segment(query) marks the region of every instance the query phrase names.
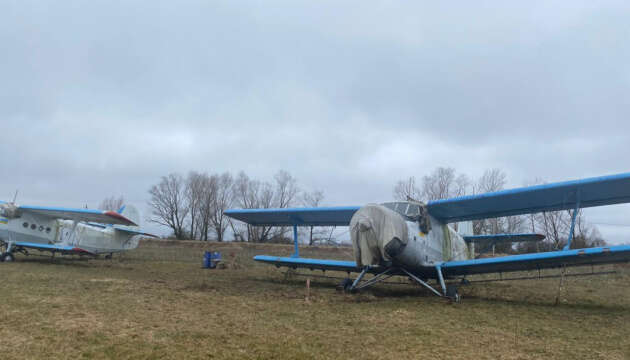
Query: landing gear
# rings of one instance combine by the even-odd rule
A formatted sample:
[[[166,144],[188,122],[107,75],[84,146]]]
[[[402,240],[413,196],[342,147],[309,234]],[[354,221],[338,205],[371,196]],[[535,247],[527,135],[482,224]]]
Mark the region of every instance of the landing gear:
[[[459,303],[461,298],[460,297],[457,286],[453,284],[449,284],[448,286],[447,284],[445,296],[446,297],[457,303]]]
[[[0,261],[5,262],[12,262],[15,260],[13,254],[8,252],[7,252],[0,255]]]
[[[352,279],[348,278],[344,278],[338,286],[338,290],[346,292],[354,292],[352,291],[351,291],[352,285],[354,281]]]
[[[105,256],[104,258],[108,260],[111,260],[113,256],[113,253],[112,253],[105,255]]]

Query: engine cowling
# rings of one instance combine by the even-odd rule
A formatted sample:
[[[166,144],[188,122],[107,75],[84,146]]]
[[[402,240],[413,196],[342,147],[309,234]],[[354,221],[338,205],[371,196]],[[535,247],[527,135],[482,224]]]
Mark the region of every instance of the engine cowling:
[[[369,204],[360,208],[353,216],[350,222],[350,229],[355,259],[358,265],[362,267],[369,265],[382,265],[392,261],[394,257],[403,251],[408,241],[408,230],[406,222],[401,215],[390,209],[384,206],[376,204]]]
[[[11,203],[2,203],[4,204],[0,204],[0,216],[2,216],[9,219],[14,219],[19,217],[18,208],[17,206]]]

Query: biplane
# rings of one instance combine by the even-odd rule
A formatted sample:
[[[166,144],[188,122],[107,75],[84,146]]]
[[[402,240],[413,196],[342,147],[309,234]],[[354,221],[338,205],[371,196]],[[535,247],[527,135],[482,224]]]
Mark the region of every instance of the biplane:
[[[0,261],[14,261],[16,252],[28,255],[30,250],[66,255],[97,256],[104,253],[106,257],[111,257],[113,253],[134,249],[138,246],[139,236],[154,236],[141,231],[137,224],[140,218],[137,210],[129,205],[121,207],[118,211],[111,211],[18,205],[12,203],[0,201],[0,244],[4,245],[5,251],[0,254]]]
[[[408,277],[438,296],[458,299],[457,283],[448,282],[453,279],[465,280],[467,275],[535,270],[628,262],[630,258],[630,245],[611,246],[577,249],[571,248],[578,209],[630,202],[630,173],[540,185],[428,202],[410,201],[343,207],[263,209],[234,209],[226,211],[226,215],[254,226],[293,226],[295,253],[289,257],[263,255],[255,256],[253,260],[282,267],[341,271],[358,274],[355,279],[345,278],[341,285],[345,290],[354,291],[372,286],[393,276],[399,275]],[[473,235],[471,221],[491,218],[564,210],[571,211],[571,225],[566,246],[556,251],[483,258],[476,258],[475,244],[494,244],[502,242],[540,241],[545,237],[538,234],[499,234]],[[298,231],[299,226],[349,226],[355,261],[303,258],[299,256]],[[459,232],[453,229],[453,223],[458,223]],[[365,274],[373,274],[368,280],[364,280]],[[435,280],[436,286],[431,285],[429,280]]]

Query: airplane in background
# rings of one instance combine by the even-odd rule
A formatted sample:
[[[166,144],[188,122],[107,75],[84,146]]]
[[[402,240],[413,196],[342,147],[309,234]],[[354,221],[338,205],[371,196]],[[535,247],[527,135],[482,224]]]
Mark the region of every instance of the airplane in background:
[[[13,203],[0,201],[0,243],[6,247],[5,251],[0,254],[0,261],[9,262],[15,260],[14,253],[18,252],[29,255],[28,250],[36,250],[67,255],[71,254],[80,255],[97,256],[104,253],[110,259],[113,253],[134,249],[138,246],[139,236],[154,236],[141,231],[137,224],[140,218],[137,210],[129,205],[121,207],[118,211],[106,211],[98,210],[32,206],[19,206]]]
[[[228,216],[254,226],[293,226],[295,252],[290,258],[264,255],[255,256],[254,260],[280,267],[343,271],[359,273],[354,280],[347,278],[340,284],[347,292],[363,289],[396,275],[406,276],[439,296],[458,300],[457,283],[446,281],[475,274],[497,273],[625,262],[630,261],[630,245],[576,249],[571,249],[577,213],[582,208],[630,202],[630,173],[534,186],[428,202],[409,201],[348,207],[263,209],[232,209],[225,212]],[[475,243],[483,243],[487,246],[500,242],[541,241],[545,236],[533,234],[472,235],[472,220],[477,220],[558,210],[572,210],[572,222],[567,244],[562,250],[487,258],[475,258]],[[355,261],[301,258],[298,252],[297,226],[349,226]],[[448,224],[459,222],[459,233]],[[439,287],[430,285],[428,279],[435,279]],[[362,281],[367,273],[374,274],[369,280]]]

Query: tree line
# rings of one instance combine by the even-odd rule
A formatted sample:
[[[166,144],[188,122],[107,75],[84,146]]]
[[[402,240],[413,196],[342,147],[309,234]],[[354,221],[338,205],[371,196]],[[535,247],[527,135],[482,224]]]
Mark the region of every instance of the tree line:
[[[228,229],[237,241],[264,242],[286,242],[289,229],[285,227],[251,226],[232,220],[224,214],[229,208],[285,208],[295,206],[319,206],[324,197],[323,191],[317,190],[310,192],[300,190],[294,177],[286,171],[280,170],[273,177],[273,181],[264,181],[250,178],[243,170],[234,177],[230,172],[210,174],[191,171],[185,176],[175,173],[162,177],[159,182],[149,189],[150,199],[148,204],[151,211],[150,221],[170,228],[175,239],[210,240],[224,241]],[[310,228],[309,235],[309,243],[312,244],[320,239],[321,232]]]
[[[504,253],[523,252],[549,251],[562,249],[567,243],[570,230],[572,210],[568,210],[537,213],[519,216],[512,216],[479,220],[473,221],[473,231],[475,235],[488,234],[531,232],[546,235],[545,241],[539,242],[521,242],[514,247],[509,243],[496,245],[497,250]],[[502,169],[487,169],[480,178],[475,180],[464,174],[458,174],[454,168],[437,167],[432,173],[421,177],[418,182],[414,176],[399,181],[394,185],[393,196],[399,200],[416,199],[424,202],[461,196],[479,194],[503,190],[507,182],[507,175]],[[577,215],[572,247],[577,248],[605,246],[605,242],[596,226],[588,223],[581,209]],[[525,185],[545,184],[543,180],[536,179]]]

